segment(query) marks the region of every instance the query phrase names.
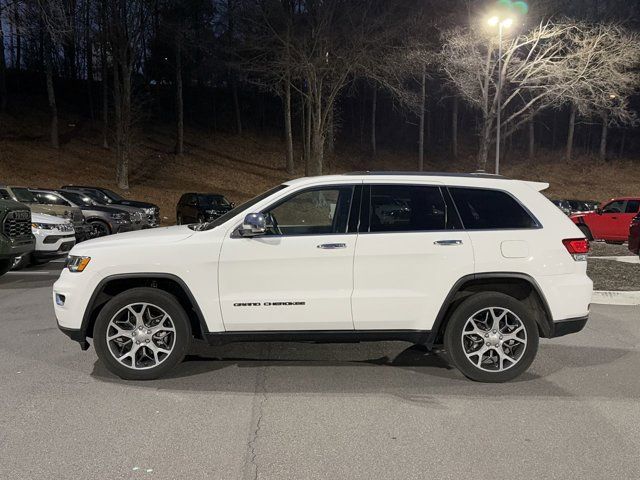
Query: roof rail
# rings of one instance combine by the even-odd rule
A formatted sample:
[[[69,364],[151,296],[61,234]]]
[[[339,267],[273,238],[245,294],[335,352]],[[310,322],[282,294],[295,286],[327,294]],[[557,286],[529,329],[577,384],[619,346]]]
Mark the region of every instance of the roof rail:
[[[444,172],[429,172],[407,171],[356,171],[343,174],[346,175],[368,175],[372,176],[381,175],[428,176],[456,177],[479,178],[507,179],[508,178],[501,175],[493,174],[481,171],[468,173]]]

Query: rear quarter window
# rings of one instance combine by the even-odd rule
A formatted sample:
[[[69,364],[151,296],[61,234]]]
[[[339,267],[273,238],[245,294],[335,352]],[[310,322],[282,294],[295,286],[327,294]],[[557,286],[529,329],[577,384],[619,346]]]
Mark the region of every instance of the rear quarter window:
[[[465,229],[472,230],[517,229],[531,229],[540,227],[539,223],[533,217],[517,200],[507,193],[502,191],[487,189],[451,187],[449,189],[459,213]]]

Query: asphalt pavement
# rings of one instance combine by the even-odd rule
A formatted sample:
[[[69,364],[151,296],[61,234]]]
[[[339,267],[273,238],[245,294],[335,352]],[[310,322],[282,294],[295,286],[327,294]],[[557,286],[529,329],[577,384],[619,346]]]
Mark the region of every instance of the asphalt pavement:
[[[49,290],[62,265],[54,264],[7,275],[0,280],[0,479],[425,479],[570,479],[640,478],[640,306],[593,306],[591,318],[583,332],[555,340],[542,340],[537,359],[527,373],[509,384],[491,385],[471,382],[449,366],[444,354],[428,354],[408,344],[398,342],[334,345],[268,343],[231,345],[215,348],[200,346],[168,378],[147,382],[125,382],[111,375],[98,363],[93,348],[85,352],[56,329]]]

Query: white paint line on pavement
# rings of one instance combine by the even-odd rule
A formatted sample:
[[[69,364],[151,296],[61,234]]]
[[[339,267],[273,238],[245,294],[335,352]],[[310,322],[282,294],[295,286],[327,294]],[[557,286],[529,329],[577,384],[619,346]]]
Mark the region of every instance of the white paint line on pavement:
[[[640,291],[594,291],[593,294],[592,303],[611,305],[640,305]]]
[[[636,264],[640,264],[640,256],[590,256],[589,259],[600,259],[616,261],[624,263]]]

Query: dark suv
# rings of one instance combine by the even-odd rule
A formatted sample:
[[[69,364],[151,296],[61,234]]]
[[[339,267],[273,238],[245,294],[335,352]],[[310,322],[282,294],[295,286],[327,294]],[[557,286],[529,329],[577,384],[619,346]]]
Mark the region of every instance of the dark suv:
[[[126,199],[118,194],[108,189],[99,187],[89,186],[81,186],[67,185],[62,187],[62,190],[69,190],[90,193],[92,197],[97,197],[103,205],[121,205],[138,208],[142,210],[146,216],[147,223],[146,227],[155,227],[159,225],[160,219],[158,206],[152,203]]]
[[[94,202],[88,197],[79,193],[64,190],[58,191],[46,189],[30,189],[41,203],[60,205],[80,208],[84,217],[86,222],[92,227],[91,237],[98,237],[132,230],[132,226],[129,213],[116,207],[101,206]]]
[[[199,223],[211,221],[223,215],[234,207],[234,203],[227,200],[223,195],[211,193],[200,193],[190,192],[182,195],[177,205],[176,212],[176,220],[178,224],[189,223]]]

